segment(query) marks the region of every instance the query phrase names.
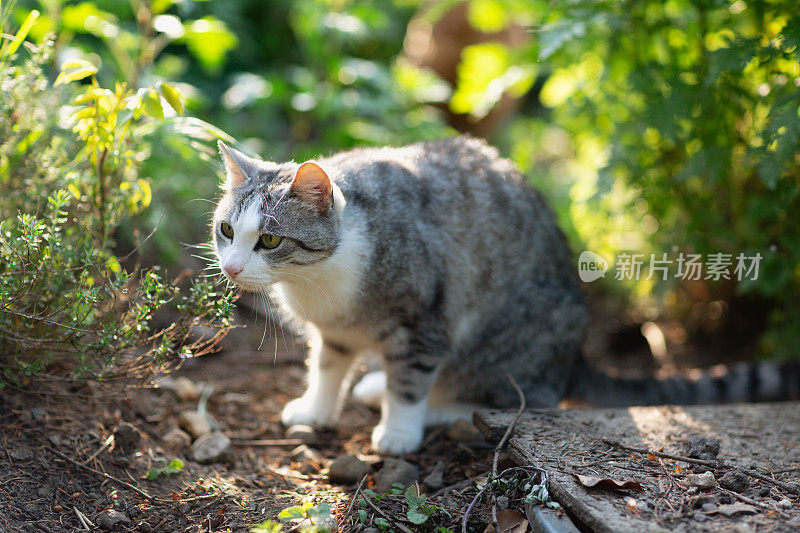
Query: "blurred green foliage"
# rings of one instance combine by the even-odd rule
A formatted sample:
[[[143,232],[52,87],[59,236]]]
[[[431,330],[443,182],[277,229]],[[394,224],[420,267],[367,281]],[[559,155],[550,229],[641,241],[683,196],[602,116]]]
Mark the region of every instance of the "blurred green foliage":
[[[434,25],[458,0],[422,4],[419,0],[230,0],[215,2],[184,0],[81,1],[25,0],[15,6],[18,25],[34,7],[43,13],[29,33],[34,40],[56,33],[54,76],[63,61],[85,59],[100,67],[97,77],[103,87],[125,80],[130,87],[149,87],[167,81],[184,95],[187,113],[219,128],[213,132],[200,121],[165,116],[166,126],[154,133],[150,154],[139,164],[142,176],[169,176],[153,180],[152,206],[118,232],[118,243],[132,248],[134,227],[156,227],[157,262],[188,264],[184,243],[202,240],[202,223],[216,196],[218,173],[211,137],[229,132],[245,150],[273,160],[304,159],[357,145],[398,144],[452,134],[442,110],[479,119],[492,111],[505,95],[526,98],[522,110],[497,129],[491,140],[513,159],[549,197],[576,250],[591,249],[611,260],[622,252],[653,254],[701,253],[761,254],[764,259],[758,280],[687,283],[674,279],[618,281],[608,274],[602,285],[609,293],[630,300],[648,319],[665,312],[684,321],[690,334],[713,322],[723,328],[725,315],[708,318],[717,303],[751,306],[754,314],[768,314],[769,324],[760,344],[763,354],[782,356],[800,354],[800,329],[794,309],[800,293],[799,150],[800,13],[789,0],[601,0],[597,2],[529,0],[467,0],[467,25],[490,34],[515,25],[527,29],[527,40],[513,47],[499,40],[469,44],[461,52],[454,88],[427,69],[417,68],[401,53],[408,23],[414,16]]]

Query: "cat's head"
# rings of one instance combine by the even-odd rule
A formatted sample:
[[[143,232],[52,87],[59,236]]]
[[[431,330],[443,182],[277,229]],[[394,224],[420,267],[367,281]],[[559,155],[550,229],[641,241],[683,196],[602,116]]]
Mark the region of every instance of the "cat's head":
[[[263,289],[287,276],[309,273],[334,254],[341,238],[341,215],[344,204],[342,193],[326,171],[316,162],[278,164],[250,158],[220,142],[219,147],[227,176],[223,194],[214,213],[212,235],[221,271],[231,281],[246,290],[257,291]]]

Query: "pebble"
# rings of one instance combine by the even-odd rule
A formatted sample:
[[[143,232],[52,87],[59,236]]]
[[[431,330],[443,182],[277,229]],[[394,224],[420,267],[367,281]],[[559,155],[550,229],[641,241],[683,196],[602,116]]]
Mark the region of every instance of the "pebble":
[[[113,509],[108,509],[103,511],[95,517],[94,522],[101,528],[107,530],[112,530],[119,524],[130,524],[130,519],[125,514]]]
[[[212,431],[208,420],[197,412],[192,410],[188,410],[180,413],[178,417],[178,422],[181,428],[190,434],[195,439]]]
[[[200,394],[198,389],[194,382],[188,378],[182,376],[175,379],[173,386],[173,391],[177,398],[182,401],[198,401]]]
[[[700,510],[704,513],[713,513],[717,511],[718,507],[716,504],[708,502],[703,504]]]
[[[792,507],[792,501],[788,498],[783,498],[779,501],[778,501],[776,505],[780,508],[784,509],[788,509]]]
[[[689,446],[687,453],[688,457],[704,460],[715,461],[720,451],[720,441],[715,438],[706,438],[698,437],[690,439],[688,444]]]
[[[45,413],[46,414],[44,409],[40,407],[35,407],[30,410],[30,415],[32,420],[37,420],[45,417]]]
[[[701,474],[691,474],[686,477],[687,483],[691,486],[696,487],[699,489],[709,489],[715,486],[715,479],[713,473],[709,471]]]
[[[474,442],[483,440],[483,437],[480,431],[471,423],[463,419],[458,419],[446,430],[446,436],[451,440],[459,442]]]
[[[306,444],[315,444],[318,440],[318,436],[315,430],[311,426],[298,424],[289,427],[286,431],[285,435],[287,439],[297,439]]]
[[[296,461],[310,462],[323,463],[324,461],[323,457],[314,449],[302,444],[293,449],[291,453],[292,458]]]
[[[149,523],[145,522],[141,522],[138,526],[138,530],[142,533],[149,533],[152,531],[152,527]]]
[[[719,485],[724,488],[735,492],[740,493],[749,488],[750,482],[747,476],[741,472],[731,471],[719,479]]]
[[[374,476],[375,485],[374,489],[379,493],[385,492],[392,488],[393,484],[398,483],[406,487],[408,486],[419,478],[419,471],[417,467],[412,464],[402,460],[393,458],[386,458],[383,466]]]
[[[357,483],[367,475],[372,472],[372,467],[368,464],[353,455],[341,455],[334,460],[330,465],[328,471],[328,477],[331,482],[346,485]]]
[[[210,463],[228,461],[232,458],[232,448],[230,439],[222,432],[217,431],[200,436],[192,446],[192,457],[194,461],[205,464]]]
[[[18,449],[8,452],[11,458],[17,461],[25,461],[30,460],[32,456],[31,452],[25,449]]]
[[[165,445],[170,448],[176,450],[183,448],[191,444],[191,436],[187,433],[179,428],[175,427],[163,435],[162,439]]]
[[[136,427],[128,423],[123,422],[118,427],[114,433],[114,438],[115,450],[120,450],[124,455],[133,452],[140,442],[142,438],[142,435]]]
[[[37,489],[37,494],[39,497],[46,498],[50,498],[52,495],[52,490],[47,486],[42,486]]]
[[[438,461],[430,473],[423,479],[422,484],[427,488],[431,490],[436,490],[440,488],[444,485],[443,477],[444,471],[444,462]]]
[[[222,399],[223,403],[237,404],[242,405],[246,405],[250,404],[252,400],[250,395],[242,393],[232,392],[223,394]]]
[[[27,513],[34,516],[38,516],[40,514],[39,507],[37,504],[30,502],[28,503],[23,504],[23,510]]]

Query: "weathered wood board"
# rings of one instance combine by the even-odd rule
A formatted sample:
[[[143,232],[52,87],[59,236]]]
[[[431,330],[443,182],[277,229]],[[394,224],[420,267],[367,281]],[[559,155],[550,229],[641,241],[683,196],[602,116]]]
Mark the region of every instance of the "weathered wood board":
[[[688,407],[668,406],[613,409],[555,409],[527,410],[521,417],[509,442],[508,453],[517,464],[538,466],[548,472],[550,491],[554,498],[593,531],[619,533],[725,531],[800,531],[800,497],[774,484],[746,475],[749,487],[735,493],[720,486],[720,478],[733,467],[737,470],[759,473],[787,483],[800,484],[800,402]],[[712,468],[643,453],[624,451],[607,444],[604,440],[687,458],[687,442],[694,437],[717,438],[720,443],[719,457],[727,467]],[[475,413],[475,423],[488,438],[498,441],[515,416],[515,411],[481,410]],[[586,488],[578,482],[574,474],[640,482],[642,490],[615,491]],[[713,470],[717,481],[712,489],[691,488],[689,474]],[[730,504],[749,505],[747,512],[726,516],[721,510],[731,512]]]

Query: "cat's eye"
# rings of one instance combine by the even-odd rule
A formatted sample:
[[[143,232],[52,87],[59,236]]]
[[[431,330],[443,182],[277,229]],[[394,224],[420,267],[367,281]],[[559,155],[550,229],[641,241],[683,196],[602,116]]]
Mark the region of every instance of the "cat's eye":
[[[223,235],[228,238],[232,239],[234,234],[233,228],[230,224],[226,222],[222,222],[220,226],[220,230]]]
[[[272,249],[277,247],[282,241],[282,237],[277,235],[269,234],[262,234],[259,239],[258,244],[263,247],[268,249]]]

